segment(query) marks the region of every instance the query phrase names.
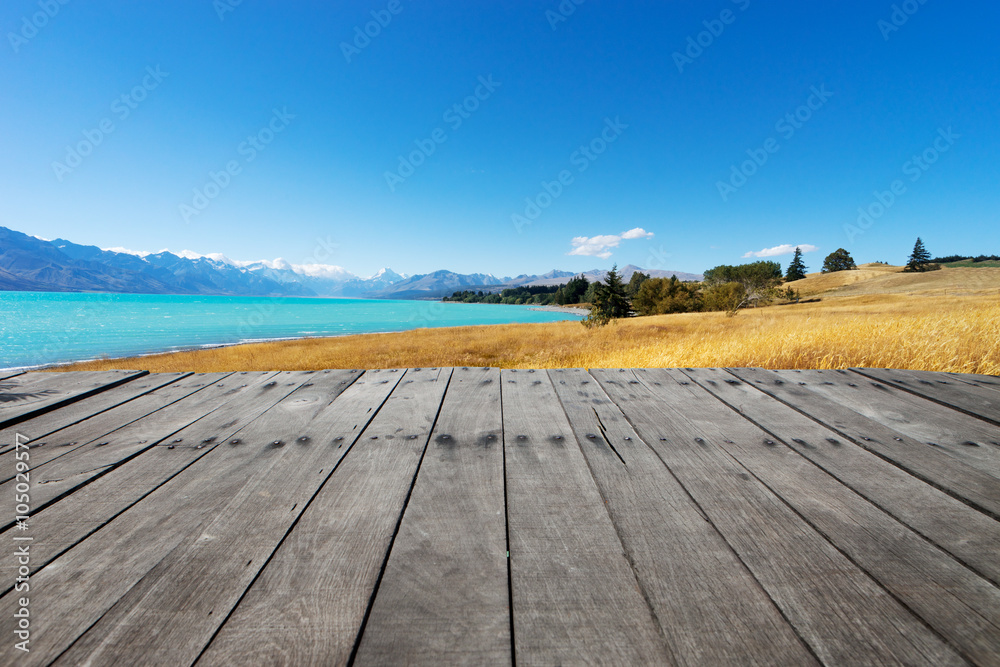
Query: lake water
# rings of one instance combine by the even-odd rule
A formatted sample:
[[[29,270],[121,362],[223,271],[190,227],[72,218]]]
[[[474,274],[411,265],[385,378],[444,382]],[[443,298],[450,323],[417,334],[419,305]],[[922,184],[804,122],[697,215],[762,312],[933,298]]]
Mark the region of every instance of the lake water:
[[[281,298],[69,293],[0,292],[0,369],[54,364],[103,357],[119,357],[254,341],[399,331],[421,328],[580,319],[577,315],[534,310],[527,306],[351,299]]]

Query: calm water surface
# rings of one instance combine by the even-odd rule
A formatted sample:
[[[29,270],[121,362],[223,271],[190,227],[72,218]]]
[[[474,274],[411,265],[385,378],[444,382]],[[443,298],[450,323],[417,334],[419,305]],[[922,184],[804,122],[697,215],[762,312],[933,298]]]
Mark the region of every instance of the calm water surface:
[[[532,310],[527,306],[351,299],[286,298],[14,292],[0,292],[0,368],[27,367],[106,357],[119,357],[254,341],[409,330],[417,328],[528,322],[547,322],[580,318],[576,315]]]

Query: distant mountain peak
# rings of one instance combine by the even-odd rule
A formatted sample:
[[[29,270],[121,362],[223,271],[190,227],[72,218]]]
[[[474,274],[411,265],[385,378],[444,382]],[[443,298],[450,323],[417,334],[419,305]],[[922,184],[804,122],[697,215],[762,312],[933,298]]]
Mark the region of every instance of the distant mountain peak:
[[[461,274],[443,269],[425,274],[406,276],[386,267],[364,280],[341,267],[327,264],[293,264],[284,259],[245,261],[233,260],[221,253],[203,254],[188,250],[172,253],[166,250],[154,253],[118,247],[105,249],[81,245],[62,239],[48,241],[0,227],[0,289],[48,291],[99,291],[123,293],[244,295],[249,296],[328,296],[374,298],[439,298],[464,289],[498,291],[509,287],[564,284],[577,275],[592,281],[605,279],[607,271],[596,269],[584,272],[573,272],[554,269],[543,275],[527,275],[499,278],[491,273]],[[699,275],[663,270],[648,270],[630,265],[619,270],[626,282],[636,270],[654,277],[669,277],[675,273],[680,280],[701,280]]]
[[[406,278],[406,276],[398,273],[387,267],[386,267],[379,270],[366,280],[373,281],[379,281],[392,283],[397,282]]]

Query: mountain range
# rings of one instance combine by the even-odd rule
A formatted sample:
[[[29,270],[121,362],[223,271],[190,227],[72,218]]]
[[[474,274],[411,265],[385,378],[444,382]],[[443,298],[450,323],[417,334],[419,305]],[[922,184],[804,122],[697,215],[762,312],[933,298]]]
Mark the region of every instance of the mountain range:
[[[337,266],[325,265],[293,265],[283,260],[247,262],[232,260],[220,254],[200,255],[186,251],[178,254],[168,252],[142,253],[117,248],[107,249],[77,244],[63,239],[45,240],[0,226],[0,290],[19,291],[89,291],[122,293],[254,296],[310,296],[409,299],[434,299],[467,289],[498,291],[509,287],[560,284],[581,273],[554,270],[546,274],[499,278],[491,274],[460,274],[444,270],[407,277],[386,268],[367,278],[361,278]],[[648,270],[629,265],[620,270],[626,282],[636,270],[656,277],[676,276],[681,280],[701,280],[701,275],[672,271]],[[607,272],[595,269],[582,274],[591,281],[602,280]]]

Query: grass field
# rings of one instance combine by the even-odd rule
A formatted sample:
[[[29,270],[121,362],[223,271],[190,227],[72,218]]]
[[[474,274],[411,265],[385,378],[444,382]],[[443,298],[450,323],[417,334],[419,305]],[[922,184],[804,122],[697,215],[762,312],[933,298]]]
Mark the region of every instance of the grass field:
[[[156,372],[173,371],[300,370],[331,368],[374,368],[452,366],[491,366],[508,368],[599,367],[692,367],[843,368],[857,366],[1000,374],[1000,269],[947,269],[925,274],[901,274],[898,267],[866,265],[857,271],[823,275],[815,274],[794,285],[806,295],[821,295],[821,301],[743,311],[734,318],[721,313],[698,313],[637,318],[619,321],[601,329],[588,330],[576,322],[466,327],[244,345],[127,359],[89,362],[57,370],[145,369]]]

